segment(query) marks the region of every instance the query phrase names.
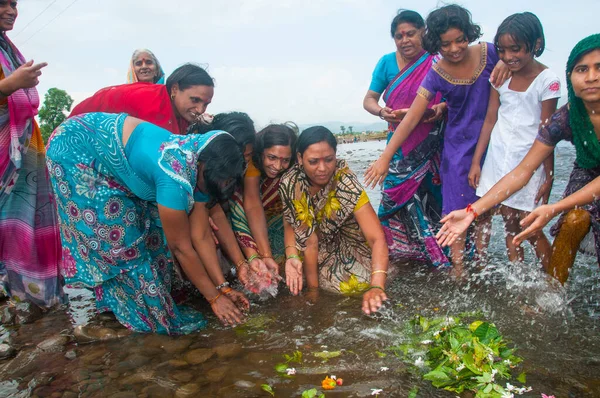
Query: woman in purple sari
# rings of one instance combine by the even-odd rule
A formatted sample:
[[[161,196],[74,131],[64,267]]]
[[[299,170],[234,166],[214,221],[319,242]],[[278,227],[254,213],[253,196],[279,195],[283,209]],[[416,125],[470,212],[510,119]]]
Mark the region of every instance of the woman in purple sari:
[[[430,263],[436,266],[449,263],[447,258],[435,239],[435,232],[439,227],[441,212],[441,188],[439,174],[440,155],[444,125],[443,118],[446,107],[438,95],[429,104],[430,109],[416,127],[413,133],[394,154],[389,166],[388,174],[383,184],[384,188],[378,214],[384,228],[392,261],[413,260]],[[434,61],[434,57],[423,50],[421,40],[425,24],[423,18],[415,11],[403,10],[392,20],[391,33],[397,47],[397,51],[383,56],[374,70],[371,84],[364,100],[364,108],[370,113],[378,116],[389,123],[388,134],[388,141],[417,95],[417,91]],[[378,105],[383,92],[385,107]]]

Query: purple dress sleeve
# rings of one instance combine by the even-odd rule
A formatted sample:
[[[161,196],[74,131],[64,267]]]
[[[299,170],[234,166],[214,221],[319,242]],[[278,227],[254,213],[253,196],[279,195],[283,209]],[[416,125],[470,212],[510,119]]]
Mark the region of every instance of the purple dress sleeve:
[[[538,133],[537,140],[549,146],[555,146],[562,140],[566,140],[572,142],[572,132],[569,123],[569,116],[568,103],[554,113],[550,121],[547,125],[541,127]]]
[[[427,73],[420,86],[418,90],[417,89],[417,94],[430,101],[435,97],[436,93],[440,91],[439,80],[439,76],[437,72],[431,68]]]

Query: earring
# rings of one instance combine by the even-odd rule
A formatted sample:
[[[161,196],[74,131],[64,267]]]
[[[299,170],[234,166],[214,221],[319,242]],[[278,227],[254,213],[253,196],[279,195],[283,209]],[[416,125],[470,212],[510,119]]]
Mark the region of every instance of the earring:
[[[171,97],[171,101],[174,101],[175,97],[174,93],[173,95],[172,93],[170,99]]]

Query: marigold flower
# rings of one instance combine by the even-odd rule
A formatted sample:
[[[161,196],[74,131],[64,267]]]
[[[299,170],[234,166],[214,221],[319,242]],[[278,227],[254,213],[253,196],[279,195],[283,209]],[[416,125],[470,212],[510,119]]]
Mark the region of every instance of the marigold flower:
[[[324,380],[322,382],[322,388],[325,390],[331,390],[335,389],[336,385],[336,381],[327,376],[326,376]]]

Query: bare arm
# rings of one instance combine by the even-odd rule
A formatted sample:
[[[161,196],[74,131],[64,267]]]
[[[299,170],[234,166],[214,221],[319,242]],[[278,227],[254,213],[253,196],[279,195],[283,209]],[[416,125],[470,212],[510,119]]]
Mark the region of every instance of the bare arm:
[[[398,116],[393,113],[393,109],[386,106],[382,107],[378,104],[382,94],[371,90],[368,90],[364,98],[363,103],[363,108],[371,114],[382,118],[386,121],[392,123],[398,123],[401,121],[401,117],[396,117]]]
[[[547,204],[549,199],[554,179],[554,150],[543,163],[545,174],[545,181],[540,187],[536,195],[535,202],[538,203],[541,199],[543,204]],[[542,102],[542,107],[540,128],[548,123],[552,115],[556,110],[558,99],[550,99]]]
[[[524,240],[528,238],[544,228],[556,215],[587,204],[599,199],[600,195],[600,177],[597,177],[579,190],[554,204],[546,205],[541,206],[535,209],[526,217],[521,222],[521,226],[526,228],[512,240],[517,246]]]
[[[295,233],[292,226],[288,223],[284,216],[283,220],[284,232],[284,241],[286,249],[286,256],[285,269],[286,283],[292,294],[297,295],[302,289],[303,279],[302,281],[303,268],[303,264],[298,255],[296,247]],[[317,285],[318,287],[318,280]]]
[[[272,254],[268,236],[268,231],[266,219],[260,192],[260,177],[246,177],[244,180],[243,205],[248,222],[249,228],[261,254],[267,256],[271,256]]]
[[[539,141],[535,140],[534,144],[519,165],[505,176],[497,183],[481,198],[472,205],[473,210],[478,214],[483,214],[512,195],[517,192],[527,184],[535,171],[552,152],[554,148]],[[453,211],[440,221],[444,224],[437,235],[438,243],[444,246],[452,244],[457,238],[463,234],[475,218],[472,212],[467,213],[465,209]]]
[[[375,312],[381,307],[383,301],[388,299],[384,291],[387,274],[388,264],[388,247],[381,224],[371,204],[367,203],[354,213],[356,220],[372,251],[372,256],[371,261],[372,267],[372,271],[370,284],[376,288],[367,291],[363,297],[362,309],[367,314]]]
[[[470,186],[476,189],[479,183],[479,179],[481,174],[481,161],[486,150],[489,144],[491,133],[498,119],[498,111],[500,104],[499,93],[495,90],[491,88],[486,115],[475,150],[468,178]]]
[[[181,265],[188,278],[208,300],[217,296],[219,292],[216,290],[215,285],[207,273],[205,268],[192,243],[191,228],[187,213],[184,211],[170,209],[159,204],[158,206],[159,214],[168,245],[170,249]],[[212,237],[208,240],[212,243]],[[205,260],[211,260],[207,256]],[[216,252],[214,257],[216,262]]]
[[[239,264],[245,260],[244,254],[242,252],[231,227],[231,225],[221,206],[217,204],[210,211],[210,216],[218,229],[215,233],[222,248],[226,256],[235,264]]]
[[[418,94],[411,106],[392,136],[385,149],[377,161],[368,167],[366,172],[364,180],[367,187],[371,186],[373,188],[383,182],[388,171],[390,162],[396,152],[409,136],[420,121],[423,116],[429,102],[427,99]]]

